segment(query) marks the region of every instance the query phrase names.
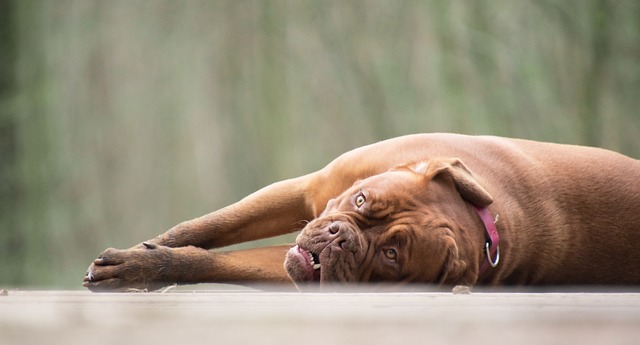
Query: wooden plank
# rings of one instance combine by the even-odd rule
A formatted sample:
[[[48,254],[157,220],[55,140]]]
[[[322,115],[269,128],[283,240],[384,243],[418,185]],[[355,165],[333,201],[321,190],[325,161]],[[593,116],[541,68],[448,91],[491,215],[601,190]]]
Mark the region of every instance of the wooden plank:
[[[7,296],[0,296],[0,344],[147,344],[192,342],[213,343],[282,344],[296,342],[307,344],[367,344],[442,343],[471,344],[492,342],[526,344],[566,344],[570,341],[582,344],[630,344],[640,342],[640,293],[482,293],[458,294],[439,292],[396,292],[384,293],[348,291],[333,293],[264,292],[232,289],[211,291],[176,291],[160,293],[95,294],[83,291],[9,291]]]

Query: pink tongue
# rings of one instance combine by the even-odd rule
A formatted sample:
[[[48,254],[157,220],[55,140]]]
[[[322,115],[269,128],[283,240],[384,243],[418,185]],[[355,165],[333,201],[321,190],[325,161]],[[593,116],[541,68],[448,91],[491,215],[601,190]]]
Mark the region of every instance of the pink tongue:
[[[289,250],[289,253],[294,255],[299,260],[304,264],[303,266],[309,270],[313,270],[312,263],[311,265],[310,253],[296,245]]]

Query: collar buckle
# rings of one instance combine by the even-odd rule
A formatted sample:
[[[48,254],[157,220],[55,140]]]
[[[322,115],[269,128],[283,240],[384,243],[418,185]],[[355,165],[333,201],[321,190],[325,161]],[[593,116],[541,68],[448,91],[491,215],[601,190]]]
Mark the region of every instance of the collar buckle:
[[[495,268],[498,264],[500,260],[500,253],[499,246],[496,246],[496,249],[495,260],[492,260],[492,256],[490,247],[490,243],[488,241],[486,242],[485,243],[485,251],[489,265],[493,268]]]

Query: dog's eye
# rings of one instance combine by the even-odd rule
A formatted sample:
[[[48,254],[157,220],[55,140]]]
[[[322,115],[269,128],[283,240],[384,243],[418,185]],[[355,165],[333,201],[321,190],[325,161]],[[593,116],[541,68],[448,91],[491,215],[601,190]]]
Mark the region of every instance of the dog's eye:
[[[356,198],[355,203],[357,207],[361,207],[366,201],[366,199],[364,195],[363,194],[359,194]]]
[[[384,255],[390,260],[395,261],[397,257],[397,252],[395,249],[391,248],[384,250]]]

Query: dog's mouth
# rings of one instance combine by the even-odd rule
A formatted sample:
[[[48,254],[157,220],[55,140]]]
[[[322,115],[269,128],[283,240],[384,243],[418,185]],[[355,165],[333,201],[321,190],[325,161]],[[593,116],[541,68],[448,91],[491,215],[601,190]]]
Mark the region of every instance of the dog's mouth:
[[[292,247],[287,254],[285,262],[285,266],[289,274],[294,281],[303,283],[310,282],[319,282],[321,278],[321,273],[322,265],[320,261],[319,254],[296,245],[297,246]]]

